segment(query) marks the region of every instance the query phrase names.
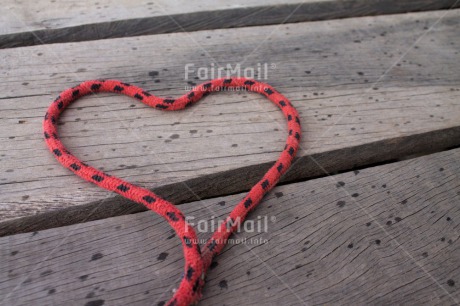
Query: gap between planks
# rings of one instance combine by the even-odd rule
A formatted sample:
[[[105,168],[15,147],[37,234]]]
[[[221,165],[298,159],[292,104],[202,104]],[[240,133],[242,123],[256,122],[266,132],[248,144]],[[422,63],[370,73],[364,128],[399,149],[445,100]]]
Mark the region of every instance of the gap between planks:
[[[150,1],[146,0],[140,3],[114,3],[109,0],[96,0],[82,2],[75,0],[54,3],[50,6],[49,1],[41,0],[35,2],[33,6],[19,4],[14,0],[7,0],[0,9],[0,13],[3,17],[0,26],[2,30],[0,37],[0,48],[7,48],[65,42],[74,42],[112,38],[178,32],[217,29],[323,20],[377,15],[460,8],[458,1],[452,0],[415,0],[407,1],[385,0],[287,0],[252,0],[227,2],[211,0],[199,1]]]
[[[389,162],[405,157],[436,152],[441,149],[449,149],[459,144],[455,139],[460,139],[460,127],[456,128],[436,131],[411,136],[386,140],[359,146],[330,151],[322,153],[295,158],[294,165],[280,180],[281,184],[318,177],[355,168],[359,165],[362,167],[376,163]],[[137,213],[147,210],[144,206],[133,202],[119,195],[114,195],[104,199],[81,205],[73,206],[43,213],[32,216],[0,222],[0,237],[21,233],[25,233],[122,215]],[[214,174],[202,176],[181,182],[165,185],[151,190],[172,203],[179,204],[242,192],[250,189],[274,163],[265,163]]]

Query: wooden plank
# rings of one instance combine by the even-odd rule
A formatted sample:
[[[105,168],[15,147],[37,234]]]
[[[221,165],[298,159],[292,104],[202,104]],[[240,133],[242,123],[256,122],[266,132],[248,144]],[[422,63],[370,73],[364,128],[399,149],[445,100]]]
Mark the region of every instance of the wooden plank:
[[[306,305],[329,304],[453,305],[459,303],[460,264],[459,231],[460,205],[460,148],[413,159],[336,175],[319,179],[276,187],[249,217],[256,223],[267,218],[266,227],[261,226],[261,231],[244,231],[233,237],[247,242],[229,245],[216,260],[209,273],[201,305]],[[178,284],[182,268],[180,245],[165,222],[150,211],[137,214],[112,218],[32,233],[9,236],[0,239],[0,294],[7,305],[54,304],[58,305],[69,301],[76,305],[88,305],[92,301],[100,301],[98,305],[158,305],[170,296],[172,289]],[[185,204],[181,208],[195,225],[201,224],[200,238],[209,238],[212,219],[216,222],[228,214],[231,209],[244,195],[240,194]]]
[[[0,77],[0,135],[3,145],[0,154],[0,216],[4,220],[98,201],[82,209],[82,214],[56,212],[43,223],[31,221],[18,227],[3,225],[2,234],[65,224],[137,211],[141,207],[128,203],[108,209],[112,195],[76,177],[57,163],[45,147],[41,133],[42,118],[49,104],[60,91],[86,79],[101,78],[116,78],[142,86],[156,95],[176,96],[185,92],[184,87],[193,80],[184,80],[184,66],[191,63],[197,67],[210,67],[210,58],[222,65],[239,63],[248,55],[242,67],[256,67],[258,63],[276,63],[276,68],[268,71],[268,82],[288,97],[301,113],[304,134],[299,155],[302,159],[288,177],[291,181],[325,174],[308,157],[312,155],[319,159],[330,173],[403,156],[457,146],[460,141],[459,67],[457,43],[459,34],[459,9],[448,13],[436,12],[361,18],[289,25],[281,28],[274,26],[140,37],[48,46],[40,46],[0,51],[0,62],[6,73]],[[159,193],[177,202],[243,191],[251,185],[283,149],[286,132],[281,112],[259,96],[241,92],[213,94],[188,111],[167,113],[153,110],[126,97],[109,95],[84,98],[64,114],[60,131],[64,142],[74,154],[90,164],[103,168],[109,173],[149,188],[161,188]],[[259,45],[260,37],[269,37],[266,44]],[[103,201],[104,209],[90,214]],[[415,47],[404,54],[422,34]],[[186,180],[193,192],[183,185]],[[189,41],[187,48],[178,47]],[[425,30],[437,22],[433,30]]]
[[[6,48],[47,43],[72,42],[141,35],[226,28],[309,21],[375,15],[402,13],[418,11],[446,9],[460,6],[455,0],[416,0],[406,1],[384,0],[282,0],[253,0],[225,2],[208,0],[194,1],[148,1],[118,1],[114,4],[111,0],[63,1],[54,2],[51,6],[48,0],[37,0],[33,6],[25,5],[22,1],[6,0],[0,9],[0,13],[3,17],[0,23],[0,48]]]

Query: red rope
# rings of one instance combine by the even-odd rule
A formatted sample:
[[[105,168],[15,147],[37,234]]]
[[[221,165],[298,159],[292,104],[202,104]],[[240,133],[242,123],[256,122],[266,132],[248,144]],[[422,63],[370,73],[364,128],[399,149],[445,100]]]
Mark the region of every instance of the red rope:
[[[185,261],[184,274],[183,278],[178,289],[167,305],[189,305],[198,301],[201,296],[201,290],[204,284],[204,276],[213,259],[224,247],[228,238],[238,226],[238,222],[242,223],[249,212],[259,204],[264,195],[276,185],[280,178],[288,169],[298,149],[301,132],[300,124],[297,111],[286,98],[269,85],[253,80],[242,78],[231,78],[229,79],[216,79],[198,86],[188,93],[177,99],[161,98],[152,95],[135,86],[115,80],[98,80],[86,81],[75,87],[63,91],[50,106],[47,112],[43,123],[45,140],[49,148],[59,162],[65,167],[84,179],[108,190],[116,192],[124,197],[144,205],[167,220],[182,242]],[[97,92],[112,92],[124,94],[135,98],[150,106],[163,110],[180,110],[196,102],[210,92],[217,91],[227,88],[240,88],[259,93],[265,96],[280,108],[286,117],[289,133],[285,147],[279,158],[263,177],[236,206],[219,229],[212,236],[203,248],[199,247],[197,236],[193,228],[185,222],[185,218],[181,211],[174,205],[150,191],[127,182],[121,179],[104,173],[82,162],[67,150],[57,136],[56,122],[65,108],[80,97]]]

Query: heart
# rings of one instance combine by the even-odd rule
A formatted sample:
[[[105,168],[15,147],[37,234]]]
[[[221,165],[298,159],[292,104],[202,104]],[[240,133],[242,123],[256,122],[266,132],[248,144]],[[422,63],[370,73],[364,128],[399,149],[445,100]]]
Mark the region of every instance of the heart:
[[[165,218],[181,240],[185,262],[184,274],[178,289],[169,301],[167,305],[189,305],[197,302],[200,298],[205,276],[213,258],[223,249],[228,238],[244,220],[248,213],[258,205],[265,194],[275,186],[281,177],[289,168],[298,150],[301,132],[300,123],[297,111],[287,99],[268,84],[245,78],[223,78],[214,80],[196,86],[192,91],[176,99],[157,97],[135,86],[115,80],[89,80],[62,92],[49,107],[43,123],[44,135],[47,145],[58,161],[65,167],[84,179],[108,190],[116,192],[124,197],[141,204]],[[193,228],[185,220],[183,213],[173,204],[146,189],[127,182],[119,178],[104,173],[82,162],[68,151],[58,138],[56,124],[60,115],[68,105],[80,97],[97,92],[114,92],[133,97],[150,106],[162,110],[180,110],[196,102],[211,92],[223,90],[228,88],[239,88],[262,94],[280,108],[286,117],[289,133],[285,147],[275,164],[268,170],[260,181],[254,185],[248,193],[235,207],[219,228],[214,233],[202,249],[199,245],[197,236]]]

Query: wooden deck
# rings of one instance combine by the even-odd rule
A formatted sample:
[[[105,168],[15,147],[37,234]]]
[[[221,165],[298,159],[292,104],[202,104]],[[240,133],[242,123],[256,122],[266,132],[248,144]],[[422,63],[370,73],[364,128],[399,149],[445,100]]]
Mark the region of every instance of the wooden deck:
[[[60,166],[49,153],[42,138],[41,122],[47,107],[59,92],[86,79],[113,78],[138,85],[158,96],[177,96],[201,80],[184,79],[184,66],[206,67],[231,64],[254,67],[259,63],[269,63],[267,82],[286,95],[300,112],[303,136],[297,162],[249,219],[267,218],[268,230],[261,233],[241,232],[234,239],[264,239],[266,244],[236,243],[228,245],[212,266],[200,305],[351,305],[455,305],[460,303],[460,175],[460,1],[331,0],[281,1],[189,1],[147,1],[115,5],[109,0],[55,3],[39,0],[34,8],[9,0],[0,9],[3,18],[0,22],[0,122],[0,305],[162,305],[179,281],[183,262],[178,242],[162,219],[138,205],[87,183]],[[188,111],[164,113],[125,97],[106,94],[83,98],[66,110],[58,126],[64,143],[77,157],[114,175],[149,188],[178,205],[185,214],[210,221],[224,217],[275,160],[283,147],[286,132],[283,114],[258,95],[242,92],[212,94]],[[210,233],[200,233],[204,240]]]

